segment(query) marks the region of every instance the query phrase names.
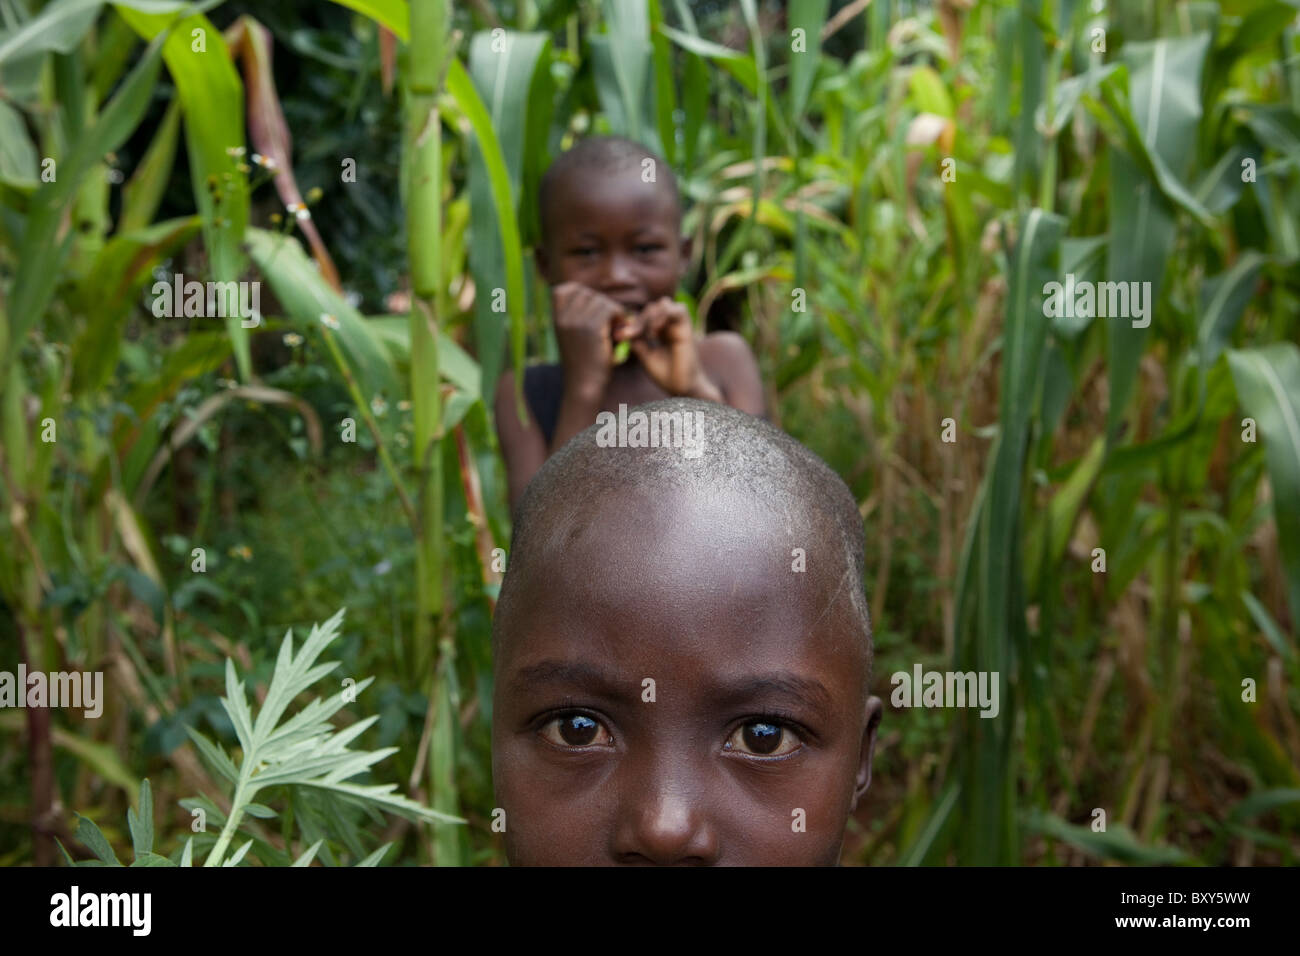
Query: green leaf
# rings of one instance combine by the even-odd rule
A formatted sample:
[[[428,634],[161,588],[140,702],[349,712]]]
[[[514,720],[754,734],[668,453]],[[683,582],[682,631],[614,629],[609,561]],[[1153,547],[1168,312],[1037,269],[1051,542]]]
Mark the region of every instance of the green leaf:
[[[225,684],[226,694],[221,700],[235,728],[237,736],[246,755],[252,749],[254,740],[249,710],[243,687],[236,675],[233,661],[227,657],[225,671]]]
[[[1259,437],[1263,439],[1272,490],[1278,545],[1287,579],[1288,597],[1293,617],[1300,620],[1300,348],[1289,341],[1252,349],[1227,351],[1228,360],[1243,411],[1256,422]]]
[[[111,846],[97,825],[87,817],[77,814],[79,823],[76,836],[104,865],[121,866]]]
[[[1174,847],[1143,845],[1128,827],[1114,823],[1107,831],[1095,832],[1089,827],[1071,824],[1052,814],[1036,812],[1026,815],[1025,823],[1028,829],[1063,841],[1098,859],[1113,860],[1139,866],[1166,866],[1193,862],[1186,852]]]
[[[377,867],[387,853],[392,847],[393,843],[386,843],[362,860],[355,864],[358,867]]]
[[[1300,802],[1300,789],[1288,788],[1275,788],[1256,791],[1244,798],[1235,805],[1228,815],[1228,823],[1240,824],[1283,806]]]
[[[963,556],[959,579],[972,572],[976,581],[973,632],[958,648],[960,668],[1010,675],[1013,649],[1025,630],[1019,517],[1021,513],[1024,464],[1030,435],[1030,419],[1040,382],[1048,325],[1044,320],[1043,290],[1059,264],[1059,246],[1066,224],[1063,218],[1033,208],[1021,221],[1009,271],[1007,313],[1003,340],[999,427],[976,518],[972,519],[978,529],[973,551]],[[1008,740],[1015,713],[1005,705],[998,720],[971,720],[967,733],[963,779],[963,858],[982,866],[1008,862],[1015,858],[1014,794],[1005,782],[1011,778]]]
[[[488,33],[476,34],[470,45],[469,72],[489,114],[509,180],[513,214],[517,222],[536,216],[536,178],[541,171],[533,152],[544,148],[545,133],[551,117],[549,79],[551,57],[549,35],[542,33],[517,33],[509,31],[495,39]],[[485,291],[504,288],[510,296],[506,248],[501,236],[500,213],[494,202],[492,175],[484,153],[476,141],[471,149],[469,167],[470,213],[472,242],[467,256],[476,287],[486,292],[475,297],[475,342],[489,396],[493,393],[502,362],[506,333],[513,323],[503,323],[501,314],[493,309],[493,297]]]
[[[91,128],[82,136],[70,154],[57,168],[55,181],[43,184],[32,197],[27,226],[8,303],[11,323],[9,341],[16,345],[22,343],[29,329],[44,315],[62,271],[62,260],[71,243],[71,235],[59,240],[58,230],[65,211],[87,171],[107,153],[117,149],[137,126],[147,109],[161,65],[161,46],[153,43],[145,52]]]
[[[1281,629],[1268,610],[1250,591],[1243,590],[1239,593],[1250,615],[1271,647],[1284,659],[1291,659],[1295,653],[1294,649],[1288,644],[1286,638]]]
[[[1246,250],[1232,267],[1225,272],[1205,281],[1201,291],[1201,314],[1198,327],[1198,339],[1202,372],[1206,373],[1222,353],[1245,309],[1253,297],[1259,274],[1267,259],[1254,250]]]
[[[231,857],[223,862],[222,867],[232,867],[237,866],[253,845],[253,840],[249,839],[231,855]]]
[[[238,779],[238,772],[234,764],[220,747],[207,739],[204,735],[187,726],[186,731],[210,767],[234,784]]]
[[[204,247],[209,257],[212,276],[216,281],[239,281],[245,262],[241,247],[249,219],[249,198],[247,178],[236,170],[237,162],[226,150],[244,146],[244,88],[221,32],[201,13],[180,19],[118,7],[123,18],[141,36],[150,41],[165,29],[172,29],[163,46],[163,55],[183,109],[191,188],[203,225]],[[248,329],[244,328],[239,315],[224,319],[241,378],[247,381],[252,373]],[[206,52],[197,55],[192,47],[194,30],[202,30]]]
[[[758,83],[758,72],[754,58],[722,45],[694,36],[664,25],[658,29],[683,49],[695,54],[715,61],[735,77],[750,94],[757,93]]]
[[[788,18],[791,30],[802,29],[806,49],[800,52],[792,51],[790,61],[789,106],[791,118],[797,123],[807,103],[820,60],[821,30],[825,23],[830,0],[790,0]]]
[[[333,0],[338,4],[356,11],[368,17],[387,28],[404,42],[409,40],[410,21],[408,4],[402,0]]]
[[[433,822],[464,822],[394,793],[396,784],[366,785],[348,782],[397,750],[392,748],[369,751],[351,751],[347,746],[378,720],[378,714],[357,721],[339,731],[328,720],[344,706],[351,703],[374,679],[367,678],[325,700],[317,698],[280,726],[275,725],[294,698],[308,686],[338,667],[337,663],[315,664],[322,651],[338,637],[344,612],[341,608],[332,618],[315,626],[295,655],[290,631],[282,641],[272,677],[256,722],[249,718],[243,690],[235,675],[232,661],[227,660],[227,693],[223,702],[244,745],[234,799],[218,840],[205,861],[205,866],[236,865],[252,841],[226,860],[225,853],[245,812],[257,816],[269,809],[252,803],[258,790],[277,785],[315,789],[347,799],[373,811],[384,810],[412,819]]]
[[[34,191],[39,185],[38,173],[39,161],[36,149],[29,136],[21,113],[0,99],[0,181],[26,192]]]
[[[292,863],[292,867],[308,867],[322,845],[324,841],[322,839],[315,842],[300,856]]]
[[[638,141],[645,142],[658,152],[662,151],[650,117],[647,80],[650,76],[652,48],[650,43],[648,12],[645,0],[604,0],[602,5],[607,32],[604,43],[592,43],[593,64],[598,90],[604,86],[600,77],[611,69],[618,93],[617,100],[602,95],[602,103],[613,121],[616,115],[622,115],[622,126],[615,126],[615,131]]]
[[[326,283],[296,239],[265,230],[250,228],[247,233],[247,246],[250,256],[287,312],[303,332],[318,332],[322,314],[332,315],[341,326],[333,334],[341,346],[364,396],[387,395],[390,399],[402,393],[394,367],[387,353],[366,320],[338,293]]]
[[[511,333],[513,359],[516,368],[523,368],[525,346],[525,293],[522,248],[507,166],[487,111],[464,67],[453,57],[447,75],[447,88],[470,123],[487,170],[496,222],[501,240],[504,263],[506,306]]]
[[[180,103],[175,99],[168,108],[146,153],[122,191],[122,212],[117,225],[119,233],[146,228],[151,224],[162,200],[173,166],[178,136],[180,116]]]
[[[128,825],[133,841],[133,850],[137,861],[143,856],[151,854],[153,846],[154,834],[152,792],[147,778],[141,782],[138,814],[128,806]]]
[[[1174,205],[1143,170],[1142,160],[1157,156],[1175,175],[1193,155],[1201,110],[1199,95],[1201,69],[1209,43],[1206,35],[1127,45],[1124,54],[1127,70],[1118,71],[1102,83],[1112,110],[1127,118],[1130,110],[1137,139],[1130,153],[1112,151],[1109,193],[1111,240],[1107,262],[1107,281],[1150,281],[1150,307],[1160,301],[1166,268],[1171,260],[1176,233]],[[1106,355],[1109,380],[1108,435],[1116,436],[1134,390],[1139,365],[1150,327],[1133,327],[1131,317],[1115,316],[1107,319]],[[1127,100],[1121,104],[1123,79],[1131,69]]]

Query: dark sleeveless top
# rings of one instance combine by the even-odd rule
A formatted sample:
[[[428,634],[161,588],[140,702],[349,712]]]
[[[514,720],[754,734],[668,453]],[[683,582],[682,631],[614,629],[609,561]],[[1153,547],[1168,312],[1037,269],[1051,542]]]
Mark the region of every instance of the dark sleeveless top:
[[[523,390],[527,404],[542,431],[549,449],[557,424],[563,393],[563,370],[560,364],[544,364],[525,367]]]

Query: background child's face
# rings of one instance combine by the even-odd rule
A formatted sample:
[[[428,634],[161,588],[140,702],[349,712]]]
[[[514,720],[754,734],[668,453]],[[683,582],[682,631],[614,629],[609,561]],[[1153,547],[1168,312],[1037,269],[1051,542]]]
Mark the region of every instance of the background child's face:
[[[678,215],[671,193],[661,185],[641,182],[640,170],[634,167],[614,174],[597,174],[576,183],[574,175],[560,182],[552,199],[549,235],[537,254],[539,269],[550,285],[574,281],[602,293],[635,311],[662,297],[674,297],[689,254],[689,245],[680,238]]]
[[[621,863],[834,865],[837,861],[846,819],[867,782],[880,701],[866,698],[862,640],[852,632],[838,571],[817,540],[745,502],[720,497],[707,501],[643,494],[608,495],[590,504],[585,523],[523,574],[497,640],[492,762],[498,803],[506,812],[506,852],[514,865],[585,865]],[[808,549],[808,572],[792,572],[791,547]]]

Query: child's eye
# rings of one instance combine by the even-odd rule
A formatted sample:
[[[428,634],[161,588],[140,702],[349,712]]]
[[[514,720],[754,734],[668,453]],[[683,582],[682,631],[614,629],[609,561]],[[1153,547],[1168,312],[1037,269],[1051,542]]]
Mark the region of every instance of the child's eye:
[[[541,728],[540,732],[544,739],[558,746],[566,747],[613,746],[613,738],[607,729],[596,719],[586,714],[575,712],[570,712],[551,719]]]
[[[571,251],[571,255],[579,257],[587,257],[595,255],[598,251],[594,248],[590,247],[582,247]]]
[[[750,720],[736,729],[728,739],[723,749],[754,756],[771,757],[787,756],[801,748],[801,741],[790,727],[769,719]]]
[[[637,252],[640,254],[652,254],[663,250],[664,246],[661,244],[642,244],[637,246]]]

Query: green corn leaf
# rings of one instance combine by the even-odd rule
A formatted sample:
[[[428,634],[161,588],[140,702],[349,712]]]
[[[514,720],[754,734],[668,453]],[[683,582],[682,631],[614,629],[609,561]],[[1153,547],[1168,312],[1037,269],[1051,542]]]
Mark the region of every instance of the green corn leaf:
[[[1263,440],[1272,490],[1278,542],[1286,575],[1289,602],[1293,616],[1300,619],[1300,348],[1289,342],[1242,350],[1227,350],[1228,360],[1243,412],[1256,421],[1259,438]]]
[[[1124,53],[1126,67],[1102,82],[1113,111],[1120,102],[1126,72],[1131,110],[1119,109],[1122,115],[1131,112],[1140,147],[1127,152],[1111,150],[1109,195],[1111,239],[1107,260],[1107,281],[1151,282],[1148,303],[1153,310],[1161,298],[1165,272],[1172,255],[1176,232],[1175,207],[1141,166],[1143,157],[1160,156],[1162,164],[1176,175],[1183,171],[1195,150],[1195,137],[1201,114],[1199,90],[1208,37],[1193,37],[1128,45]],[[1138,367],[1151,328],[1133,326],[1132,317],[1116,316],[1107,319],[1106,355],[1109,380],[1108,436],[1117,435],[1136,383]]]
[[[1209,369],[1220,356],[1247,305],[1252,300],[1260,271],[1268,260],[1255,250],[1246,250],[1228,271],[1205,281],[1201,291],[1201,314],[1198,327],[1198,337],[1202,373],[1207,375]]]
[[[796,122],[803,112],[809,97],[820,59],[821,31],[825,23],[830,0],[792,0],[789,6],[789,25],[792,30],[802,30],[806,49],[800,52],[791,51],[790,60],[789,107],[792,119]]]
[[[507,32],[503,35],[477,34],[470,43],[469,72],[489,114],[509,179],[514,221],[530,223],[537,219],[535,186],[541,172],[538,152],[543,149],[546,127],[550,121],[550,40],[546,34]],[[488,395],[493,394],[502,363],[506,334],[513,329],[513,323],[503,323],[489,290],[506,289],[508,298],[513,296],[507,264],[508,252],[502,234],[487,157],[476,141],[471,149],[469,166],[470,218],[473,240],[468,252],[469,264],[477,288],[484,291],[475,298],[475,341]],[[515,374],[522,368],[521,357]]]
[[[0,61],[24,59],[43,52],[69,53],[78,45],[97,19],[105,0],[54,0],[23,25],[0,34]],[[184,0],[115,0],[114,6],[131,8],[145,13],[164,14],[174,13],[188,6]]]
[[[1174,847],[1152,846],[1141,844],[1131,830],[1122,824],[1112,824],[1107,831],[1095,832],[1089,827],[1071,824],[1052,814],[1037,812],[1026,815],[1025,822],[1028,829],[1063,841],[1098,859],[1113,860],[1139,866],[1167,866],[1193,862],[1186,852]]]
[[[651,69],[652,48],[649,39],[649,23],[647,7],[644,1],[604,0],[603,9],[607,32],[604,43],[592,43],[593,62],[598,90],[602,91],[602,103],[612,119],[620,113],[622,117],[622,129],[615,125],[615,131],[647,144],[657,152],[662,152],[651,118],[647,93]],[[618,98],[608,96],[601,76],[612,74]]]
[[[117,225],[118,231],[123,232],[146,228],[152,222],[161,202],[172,170],[176,149],[181,111],[179,101],[173,101],[167,110],[143,159],[123,188],[122,197],[122,212]]]
[[[247,178],[236,170],[237,161],[226,151],[244,146],[244,88],[222,33],[200,12],[181,19],[118,6],[118,12],[139,35],[150,41],[169,28],[162,52],[183,110],[191,187],[203,225],[204,246],[209,257],[212,276],[216,281],[238,281],[246,263],[241,247],[249,221],[249,196]],[[225,318],[226,334],[230,337],[241,379],[248,380],[252,373],[248,329],[243,327],[239,315]],[[205,52],[199,56],[194,51],[196,30],[203,39]]]
[[[151,44],[92,127],[85,133],[71,153],[57,168],[55,181],[43,184],[32,197],[27,226],[8,303],[10,316],[9,342],[21,344],[32,325],[42,317],[52,297],[72,235],[58,240],[59,224],[82,179],[93,164],[121,145],[140,122],[149,103],[161,66],[161,45]]]
[[[335,3],[353,10],[366,16],[387,28],[402,41],[408,41],[410,34],[409,6],[405,0],[334,0]]]
[[[743,85],[746,91],[752,94],[756,93],[758,88],[758,71],[754,58],[727,47],[664,25],[658,28],[662,33],[686,51],[717,62]]]
[[[325,281],[297,240],[274,232],[250,228],[246,236],[249,254],[297,327],[304,332],[317,332],[323,314],[334,316],[340,327],[334,333],[364,396],[387,395],[390,399],[402,393],[395,368],[383,346],[365,319]]]
[[[33,192],[39,185],[39,159],[36,149],[29,136],[20,112],[4,101],[0,101],[0,181],[24,192]]]
[[[525,296],[522,248],[507,166],[488,113],[468,74],[458,60],[452,59],[448,70],[446,87],[470,123],[487,170],[496,222],[501,240],[504,263],[506,306],[511,333],[512,352],[515,369],[522,370],[525,357]],[[522,374],[516,377],[518,398],[522,401]]]

